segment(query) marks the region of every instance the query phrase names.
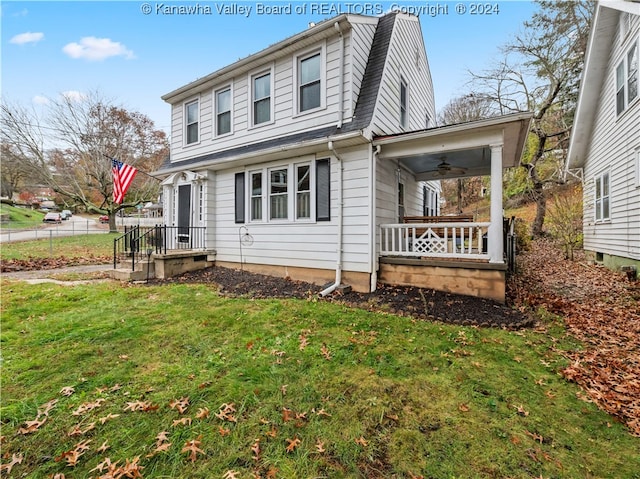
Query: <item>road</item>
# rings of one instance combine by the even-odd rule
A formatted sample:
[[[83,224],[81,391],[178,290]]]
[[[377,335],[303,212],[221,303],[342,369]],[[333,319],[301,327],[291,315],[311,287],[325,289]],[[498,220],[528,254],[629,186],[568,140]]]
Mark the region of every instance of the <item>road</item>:
[[[80,235],[87,234],[104,233],[108,232],[108,225],[100,225],[95,218],[90,218],[74,215],[68,220],[64,221],[60,224],[44,224],[39,228],[13,231],[3,228],[0,235],[0,243],[5,243],[17,241],[23,241],[56,237]]]

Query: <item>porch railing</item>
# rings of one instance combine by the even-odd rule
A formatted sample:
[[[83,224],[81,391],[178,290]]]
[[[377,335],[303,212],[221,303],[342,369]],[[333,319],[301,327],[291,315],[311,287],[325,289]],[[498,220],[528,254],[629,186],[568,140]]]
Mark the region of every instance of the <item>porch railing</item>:
[[[490,222],[443,222],[439,223],[384,224],[380,226],[380,255],[385,256],[422,257],[473,259],[489,259],[487,244],[487,233]]]
[[[113,253],[113,262],[115,270],[119,261],[131,264],[132,271],[135,270],[135,265],[141,261],[148,258],[153,254],[165,254],[169,251],[180,250],[206,250],[206,227],[192,227],[157,225],[152,227],[137,226],[125,227],[125,233],[114,240]]]

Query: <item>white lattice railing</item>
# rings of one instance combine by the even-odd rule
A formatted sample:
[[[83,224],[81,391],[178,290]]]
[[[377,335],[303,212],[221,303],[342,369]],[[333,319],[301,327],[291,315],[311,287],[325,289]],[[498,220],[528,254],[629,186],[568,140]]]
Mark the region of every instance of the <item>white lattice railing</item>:
[[[487,233],[490,222],[456,222],[446,223],[437,223],[386,224],[380,226],[380,256],[387,256],[459,258],[466,259],[489,259],[487,252]]]

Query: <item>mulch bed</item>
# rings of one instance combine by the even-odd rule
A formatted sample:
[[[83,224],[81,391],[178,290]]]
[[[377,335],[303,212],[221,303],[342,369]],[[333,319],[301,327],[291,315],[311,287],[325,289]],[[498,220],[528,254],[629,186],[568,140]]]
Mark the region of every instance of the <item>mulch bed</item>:
[[[381,311],[423,320],[437,320],[445,323],[469,326],[494,327],[510,329],[517,329],[535,326],[536,321],[532,316],[510,306],[486,299],[470,297],[414,287],[379,285],[374,293],[336,292],[324,299],[373,311]],[[165,282],[208,283],[217,285],[221,293],[231,297],[244,296],[255,298],[295,298],[306,299],[317,296],[323,288],[313,284],[220,267],[214,267],[189,273],[163,281]]]

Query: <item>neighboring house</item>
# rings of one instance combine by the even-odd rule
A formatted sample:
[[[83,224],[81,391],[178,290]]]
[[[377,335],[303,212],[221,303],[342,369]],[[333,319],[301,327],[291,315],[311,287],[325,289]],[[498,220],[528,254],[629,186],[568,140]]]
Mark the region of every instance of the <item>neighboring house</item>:
[[[165,224],[178,227],[178,241],[189,242],[188,227],[206,227],[205,249],[216,251],[216,264],[325,284],[347,283],[357,291],[373,291],[381,276],[408,275],[395,263],[396,273],[381,272],[385,258],[418,262],[424,257],[474,260],[468,280],[456,270],[452,280],[439,280],[441,289],[504,299],[504,283],[496,286],[484,277],[483,268],[504,282],[501,193],[492,202],[492,223],[469,223],[467,230],[468,251],[451,251],[456,228],[446,225],[423,234],[402,224],[405,216],[438,216],[440,185],[440,178],[492,174],[492,191],[502,191],[501,168],[517,164],[531,116],[515,115],[465,124],[434,128],[435,108],[432,83],[419,18],[401,13],[390,13],[380,17],[341,14],[163,96],[172,107],[171,159],[162,167]],[[420,274],[423,282],[441,273],[434,265],[430,273],[424,268]],[[488,229],[489,251],[482,249],[482,232]],[[445,267],[466,270],[461,263],[449,262]]]
[[[640,75],[639,71],[640,45],[640,3],[625,1],[605,1],[598,4],[593,21],[569,151],[567,168],[583,170],[584,212],[584,247],[595,260],[613,268],[636,265],[640,269]]]

